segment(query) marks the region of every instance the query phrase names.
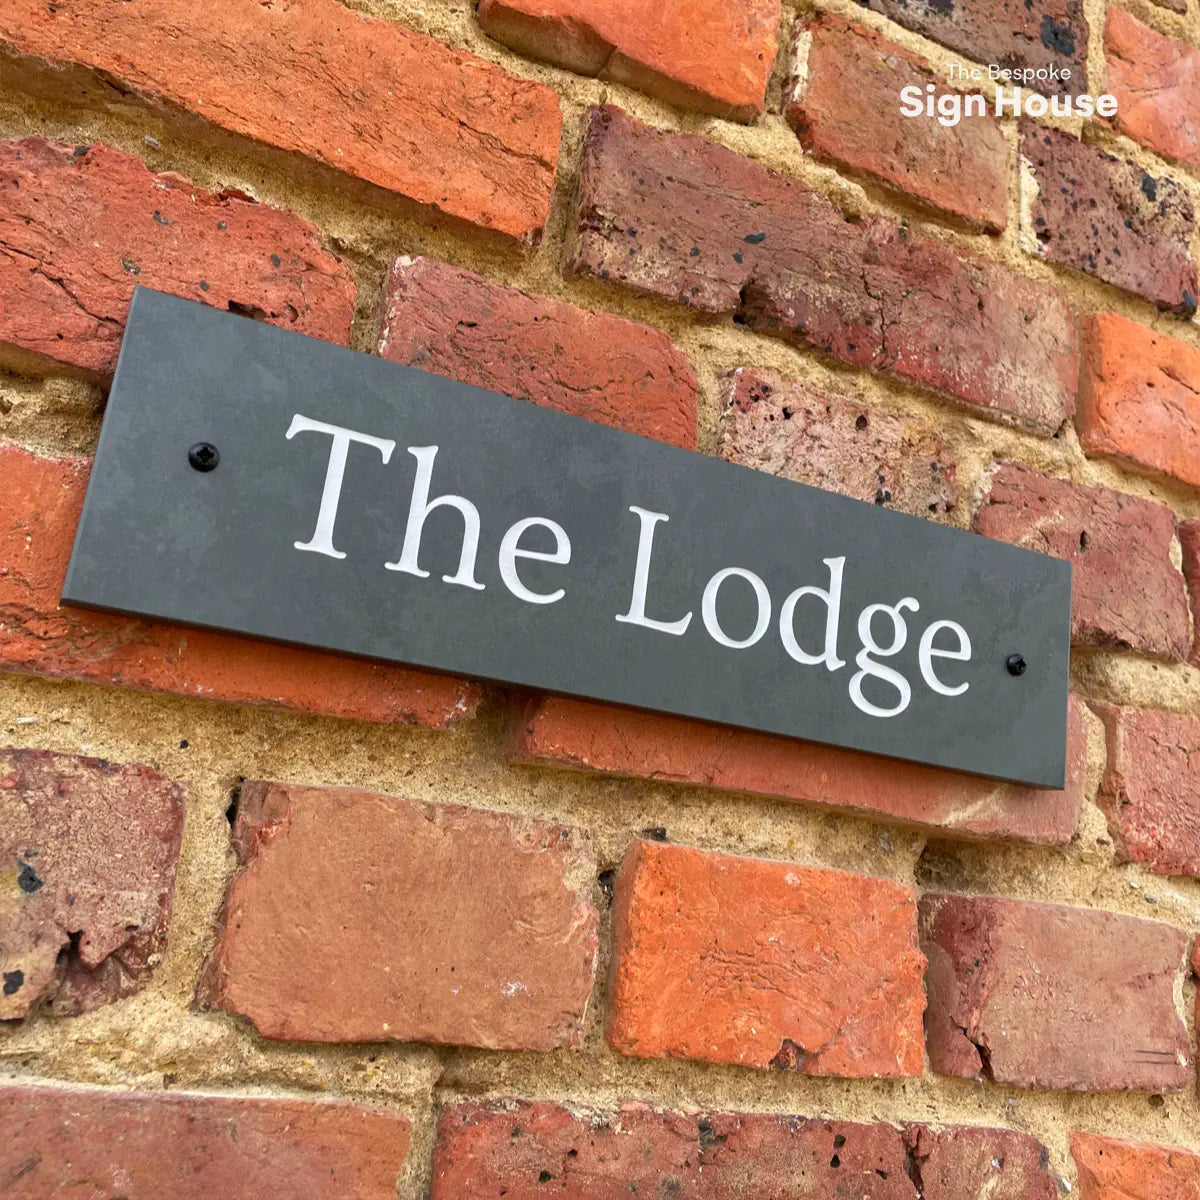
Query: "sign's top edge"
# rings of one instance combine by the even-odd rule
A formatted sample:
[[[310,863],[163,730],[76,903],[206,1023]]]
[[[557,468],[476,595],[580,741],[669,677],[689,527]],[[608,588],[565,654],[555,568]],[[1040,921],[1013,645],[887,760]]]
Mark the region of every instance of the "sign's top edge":
[[[819,493],[825,501],[854,515],[868,508],[877,521],[890,522],[898,529],[933,531],[949,545],[956,539],[973,541],[985,535],[940,523],[768,473],[695,450],[691,450],[548,407],[538,406],[540,420],[569,426],[584,425],[617,442],[628,439],[653,445],[660,451],[685,461],[699,456],[715,468],[739,476],[748,471],[769,486]],[[253,320],[244,316],[139,284],[135,288],[112,388],[118,388],[125,348],[138,333],[138,313],[153,306],[185,308],[198,319],[220,323]],[[430,372],[266,322],[254,321],[259,336],[318,343],[324,350],[355,362],[375,364],[370,368],[400,375],[430,376]],[[1009,557],[1015,563],[1035,556],[1047,569],[1070,581],[1072,575],[1072,564],[1052,555],[987,538],[998,558]],[[486,397],[489,402],[503,401],[523,409],[532,402],[437,374],[439,384],[461,390],[465,394]]]

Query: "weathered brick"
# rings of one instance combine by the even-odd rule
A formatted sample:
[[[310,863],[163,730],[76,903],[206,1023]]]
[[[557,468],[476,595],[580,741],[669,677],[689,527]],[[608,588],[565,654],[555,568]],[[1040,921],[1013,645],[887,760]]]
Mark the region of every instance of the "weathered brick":
[[[426,258],[396,260],[388,278],[378,348],[382,357],[692,450],[696,447],[697,392],[695,375],[687,359],[663,332],[647,325],[494,284],[460,268]]]
[[[59,606],[60,596],[90,469],[90,459],[50,459],[0,440],[0,669],[379,722],[444,728],[473,713],[481,695],[477,685],[449,677],[189,629]]]
[[[1007,178],[1009,147],[998,122],[990,116],[974,116],[952,127],[931,119],[909,119],[900,112],[898,97],[904,87],[917,86],[924,101],[927,83],[937,84],[939,93],[951,93],[931,71],[926,60],[866,28],[825,13],[815,19],[798,21],[792,35],[788,80],[785,85],[784,112],[806,150],[860,174],[871,181],[903,193],[921,205],[987,232],[1000,232],[1007,225]]]
[[[1071,1152],[1077,1168],[1080,1200],[1193,1200],[1200,1192],[1200,1157],[1181,1148],[1126,1141],[1074,1131],[1071,1135]]]
[[[1069,842],[1077,827],[1086,779],[1086,739],[1080,706],[1072,696],[1069,710],[1068,787],[1060,791],[1038,790],[821,745],[563,697],[533,699],[514,715],[508,753],[513,761],[693,785],[806,802],[883,817],[901,824],[941,829],[959,837],[1055,844]]]
[[[1180,521],[1177,529],[1182,551],[1182,560],[1191,608],[1197,622],[1200,622],[1200,521]],[[1200,666],[1200,636],[1194,634],[1189,661]]]
[[[1152,176],[1133,163],[1114,156],[1071,135],[1027,120],[1021,126],[1022,187],[1030,193],[1021,200],[1026,238],[1041,256],[1091,275],[1178,314],[1191,316],[1197,309],[1197,268],[1188,246],[1196,228],[1194,207],[1188,193],[1170,178]]]
[[[1045,0],[1036,4],[1022,0],[957,0],[956,4],[941,0],[860,0],[865,6],[888,17],[903,26],[962,53],[975,62],[1011,68],[1047,69],[1053,66],[1070,69],[1071,79],[1063,81],[1042,80],[1030,89],[1047,94],[1086,92],[1086,68],[1089,33],[1082,0]]]
[[[171,111],[181,108],[224,130],[280,150],[301,154],[336,170],[465,221],[527,242],[539,237],[549,210],[562,118],[555,93],[545,85],[517,79],[492,64],[391,22],[361,16],[334,0],[290,0],[285,5],[233,0],[205,7],[188,0],[59,0],[52,6],[37,0],[8,0],[0,12],[0,53],[55,68],[84,67]]]
[[[1063,294],[937,239],[921,239],[882,215],[853,219],[803,183],[695,136],[653,131],[613,106],[594,110],[585,145],[578,197],[578,229],[568,272],[593,275],[711,313],[726,313],[754,329],[818,348],[837,359],[920,384],[981,414],[1051,434],[1073,413],[1078,370],[1075,321]]]
[[[779,0],[688,0],[648,13],[642,0],[481,0],[476,13],[485,32],[521,53],[587,75],[625,84],[678,106],[747,122],[763,112],[765,90],[775,61],[780,10]]]
[[[100,760],[32,750],[0,749],[0,1019],[20,1018],[39,1006],[60,1015],[81,1013],[137,991],[144,984],[165,945],[184,819],[184,788],[144,766],[117,766]]]
[[[598,913],[590,898],[597,871],[580,831],[527,818],[462,807],[426,804],[362,791],[252,782],[242,786],[233,841],[241,866],[229,886],[215,948],[198,991],[203,1003],[247,1017],[265,1038],[322,1042],[423,1041],[508,1049],[547,1050],[578,1043],[595,971]]]
[[[941,514],[953,510],[958,498],[955,464],[937,427],[927,422],[893,413],[802,381],[786,380],[769,371],[747,368],[731,372],[723,381],[724,408],[719,434],[718,453],[725,459],[782,477],[915,515]]]
[[[152,173],[139,160],[102,145],[74,148],[32,138],[0,142],[0,342],[27,354],[105,377],[113,372],[134,287],[140,284],[233,311],[252,313],[284,327],[346,345],[349,341],[355,306],[355,286],[350,270],[322,246],[315,228],[293,215],[228,193],[210,194],[173,175]]]
[[[1192,166],[1200,166],[1200,50],[1178,39],[1163,36],[1115,5],[1108,9],[1105,42],[1108,89],[1119,102],[1114,120],[1119,129],[1162,155]],[[1178,0],[1177,12],[1186,12],[1186,0]]]
[[[1008,1130],[970,1126],[942,1125],[936,1128],[913,1125],[906,1128],[905,1137],[909,1152],[907,1167],[919,1185],[918,1200],[1028,1200],[1057,1200],[1059,1193],[1057,1182],[1048,1170],[1048,1150],[1032,1137]]]
[[[1105,725],[1107,748],[1106,770],[1097,799],[1107,819],[1109,831],[1116,841],[1118,860],[1140,862],[1159,874],[1200,876],[1200,719],[1141,708],[1092,704]]]
[[[898,883],[855,874],[640,841],[627,852],[615,883],[608,1042],[621,1053],[638,1057],[678,1057],[843,1077],[919,1075],[923,1069],[921,1033],[923,957],[917,948],[914,892]]]
[[[337,1102],[173,1093],[123,1092],[86,1088],[23,1085],[0,1087],[0,1180],[10,1200],[49,1200],[54,1197],[196,1200],[259,1200],[266,1195],[322,1200],[392,1200],[411,1139],[411,1127],[404,1115],[384,1109]]]
[[[1168,925],[1102,911],[981,896],[927,894],[921,898],[921,945],[928,958],[926,1028],[931,1065],[940,1073],[1029,1088],[1089,1091],[1183,1089],[1190,1080],[1188,1034],[1175,1005],[1174,986],[1188,945],[1184,933]]]
[[[1167,507],[1106,488],[1089,487],[1046,476],[1019,464],[1007,463],[997,466],[990,480],[990,491],[974,517],[975,532],[1068,560],[1072,565],[1072,639],[1075,644],[1130,649],[1175,662],[1187,654],[1190,632],[1183,576],[1171,560],[1171,548],[1175,530],[1174,514]]]
[[[781,1200],[823,1200],[836,1195],[868,1200],[1052,1200],[1058,1194],[1044,1164],[1045,1151],[1032,1137],[1001,1129],[878,1125],[764,1114],[662,1112],[632,1101],[613,1111],[566,1108],[547,1102],[501,1100],[457,1105],[442,1112],[434,1152],[432,1200],[459,1200],[463,1197],[501,1195],[510,1200],[533,1200],[547,1196],[585,1197],[589,1200],[625,1200],[629,1195],[671,1197],[675,1200],[739,1200],[752,1195]]]
[[[1098,313],[1083,319],[1084,351],[1079,410],[1075,421],[1085,453],[1110,457],[1137,471],[1200,487],[1200,352],[1179,340],[1158,333],[1115,313]]]

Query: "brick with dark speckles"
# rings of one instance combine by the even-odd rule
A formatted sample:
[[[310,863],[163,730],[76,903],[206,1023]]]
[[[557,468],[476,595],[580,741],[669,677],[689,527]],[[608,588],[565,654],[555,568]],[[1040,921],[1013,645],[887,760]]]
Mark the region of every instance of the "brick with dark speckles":
[[[165,946],[184,819],[184,788],[146,766],[120,766],[99,760],[38,750],[0,749],[0,973],[3,977],[0,1020],[20,1018],[40,1007],[58,1015],[77,1015],[136,992],[145,985]]]
[[[1184,317],[1194,315],[1197,305],[1197,267],[1188,245],[1196,230],[1194,206],[1186,191],[1167,176],[1151,176],[1133,163],[1117,158],[1066,133],[1024,120],[1021,129],[1021,154],[1037,188],[1025,208],[1031,226],[1023,230],[1039,254],[1054,262],[1079,270]]]
[[[1073,94],[1087,91],[1086,68],[1089,30],[1081,0],[960,0],[858,0],[862,4],[912,30],[961,53],[974,62],[1010,68],[1070,68],[1070,80],[1039,82],[1036,89],[1049,96],[1058,92]]]
[[[799,181],[696,136],[652,130],[614,106],[594,110],[587,135],[577,199],[577,230],[569,273],[591,275],[709,313],[725,314],[757,331],[815,348],[837,359],[926,387],[975,413],[1049,435],[1074,411],[1077,376],[1077,333],[1071,309],[1062,293],[939,239],[916,237],[908,228],[878,214],[860,221]]]

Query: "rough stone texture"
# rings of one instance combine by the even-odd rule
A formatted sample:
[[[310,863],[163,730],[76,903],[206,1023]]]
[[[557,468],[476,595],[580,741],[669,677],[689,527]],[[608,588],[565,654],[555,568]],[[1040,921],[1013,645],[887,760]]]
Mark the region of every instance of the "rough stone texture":
[[[938,430],[929,423],[893,413],[802,382],[783,379],[769,371],[746,368],[732,372],[723,379],[724,407],[717,451],[725,459],[782,477],[915,515],[927,516],[951,511],[958,500],[956,467]]]
[[[495,284],[465,270],[428,258],[398,259],[387,282],[378,348],[381,357],[690,449],[696,448],[697,392],[695,375],[687,359],[663,332],[650,326]]]
[[[139,990],[165,945],[184,819],[184,788],[145,766],[118,766],[98,760],[31,750],[0,749],[0,1014],[0,1019],[21,1018],[39,1006],[60,1015],[82,1013]]]
[[[514,716],[509,741],[513,761],[709,787],[724,791],[758,794],[882,816],[898,823],[939,829],[960,837],[1057,844],[1069,842],[1077,827],[1086,781],[1086,742],[1081,707],[1072,696],[1069,710],[1068,787],[1061,791],[1033,789],[811,743],[562,697],[546,697],[529,700]]]
[[[981,414],[1051,434],[1073,413],[1078,370],[1075,320],[1062,293],[939,240],[919,238],[881,215],[854,220],[806,185],[696,136],[653,131],[615,107],[595,109],[585,143],[577,206],[577,238],[568,271],[596,276],[709,313],[725,313],[751,328],[818,348],[837,359],[920,384]]]
[[[997,120],[976,116],[949,127],[934,119],[904,117],[897,101],[902,88],[916,85],[924,99],[926,84],[942,82],[928,68],[927,61],[872,31],[827,13],[813,20],[797,22],[792,38],[788,78],[784,95],[784,114],[808,151],[860,174],[875,183],[898,190],[921,205],[983,231],[1000,233],[1007,225],[1007,175],[1010,149]],[[953,92],[942,85],[938,93]]]
[[[61,68],[79,64],[150,100],[189,111],[223,129],[285,151],[298,153],[354,177],[477,225],[528,242],[539,237],[549,211],[562,119],[556,94],[543,84],[517,79],[494,65],[393,23],[357,15],[335,0],[288,0],[287,4],[232,0],[204,7],[191,0],[126,0],[116,3],[88,0],[8,0],[0,12],[0,52]]]
[[[1045,1151],[1033,1138],[1005,1130],[948,1126],[936,1131],[919,1125],[904,1127],[763,1114],[654,1112],[648,1105],[629,1102],[615,1112],[569,1109],[547,1102],[501,1100],[457,1105],[442,1111],[435,1143],[432,1200],[503,1195],[509,1200],[534,1200],[546,1196],[585,1197],[589,1200],[624,1200],[631,1195],[690,1200],[741,1200],[749,1196],[769,1196],[774,1200],[827,1200],[833,1196],[868,1200],[1050,1200],[1058,1194],[1043,1161]]]
[[[1200,1192],[1200,1157],[1181,1148],[1132,1142],[1074,1131],[1071,1135],[1071,1152],[1078,1172],[1079,1200],[1193,1200]]]
[[[956,4],[941,0],[859,0],[866,7],[883,14],[903,26],[962,53],[970,60],[984,65],[994,63],[1007,68],[1071,68],[1071,79],[1062,82],[1042,81],[1032,88],[1049,96],[1059,92],[1074,94],[1086,91],[1086,65],[1089,33],[1082,0],[974,0],[957,0]]]
[[[1189,317],[1197,311],[1197,267],[1189,249],[1196,227],[1194,207],[1187,191],[1168,177],[1151,175],[1131,162],[1119,159],[1068,134],[1027,120],[1021,123],[1020,151],[1025,169],[1021,185],[1036,189],[1023,208],[1032,227],[1026,231],[1043,257],[1086,273],[1155,303],[1158,307]]]
[[[82,1200],[150,1200],[156,1198],[175,1200],[261,1200],[262,1196],[303,1197],[307,1200],[393,1200],[399,1174],[410,1145],[411,1127],[406,1117],[388,1110],[345,1103],[165,1093],[122,1093],[78,1087],[11,1086],[0,1088],[0,1187],[11,1200],[43,1200],[68,1196]]]
[[[423,1041],[503,1049],[546,1050],[578,1044],[596,967],[598,913],[590,898],[597,869],[579,830],[526,818],[464,807],[423,804],[371,792],[256,782],[242,787],[233,837],[241,868],[229,885],[217,941],[198,992],[203,1002],[248,1017],[265,1038],[322,1042]]]
[[[1188,946],[1185,934],[1169,925],[1097,910],[997,898],[932,893],[921,897],[921,945],[928,957],[926,1030],[931,1064],[937,1072],[1021,1087],[1085,1091],[1181,1090],[1191,1082],[1188,1035],[1175,1005],[1174,988]]]
[[[30,138],[0,143],[0,342],[41,358],[103,376],[113,373],[134,286],[143,285],[225,309],[256,314],[271,323],[343,344],[349,343],[355,305],[355,285],[350,270],[322,246],[316,229],[294,215],[226,193],[214,195],[195,188],[178,176],[151,173],[139,160],[102,145],[71,147]]]
[[[735,120],[750,121],[763,111],[765,90],[775,61],[780,13],[779,0],[689,0],[673,3],[649,14],[643,0],[481,0],[476,13],[485,32],[519,52],[587,75],[626,84],[672,104]]]
[[[923,957],[917,948],[914,893],[909,887],[861,875],[638,840],[626,854],[615,884],[607,1037],[614,1050],[636,1057],[678,1057],[843,1077],[920,1075],[923,1069],[921,1033]]]
[[[454,678],[189,629],[58,606],[90,468],[90,459],[50,459],[0,440],[0,648],[0,669],[372,721],[445,728],[474,713],[480,697],[479,686]]]
[[[1187,654],[1190,632],[1183,576],[1170,558],[1175,526],[1174,513],[1167,507],[1106,488],[1088,487],[1049,477],[1015,463],[1002,463],[993,471],[989,493],[974,517],[975,532],[1064,559],[1072,564],[1072,641],[1077,644],[1133,650],[1177,662]]]
[[[1117,98],[1116,127],[1157,152],[1194,167],[1200,166],[1200,50],[1184,42],[1158,33],[1115,5],[1108,9],[1105,39],[1108,90]],[[1186,0],[1178,0],[1177,12],[1186,12]]]
[[[1081,443],[1087,454],[1111,457],[1135,471],[1171,479],[1200,487],[1200,352],[1182,341],[1162,335],[1116,313],[1097,313],[1084,318],[1084,358],[1077,425]]]
[[[1200,876],[1200,719],[1141,708],[1093,704],[1105,727],[1107,747],[1106,771],[1097,799],[1107,818],[1109,830],[1117,845],[1118,861],[1138,861],[1159,874]]]

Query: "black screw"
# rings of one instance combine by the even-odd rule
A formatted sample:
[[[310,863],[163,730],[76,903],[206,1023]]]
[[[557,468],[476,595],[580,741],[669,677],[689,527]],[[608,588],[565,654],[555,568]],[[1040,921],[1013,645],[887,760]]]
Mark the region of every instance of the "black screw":
[[[192,445],[188,452],[188,462],[196,470],[202,472],[209,472],[215,469],[219,465],[220,459],[219,451],[213,444],[206,442],[202,442]]]
[[[1026,661],[1022,655],[1018,653],[1009,655],[1006,661],[1006,667],[1009,673],[1014,676],[1020,676],[1026,671],[1027,667]]]

